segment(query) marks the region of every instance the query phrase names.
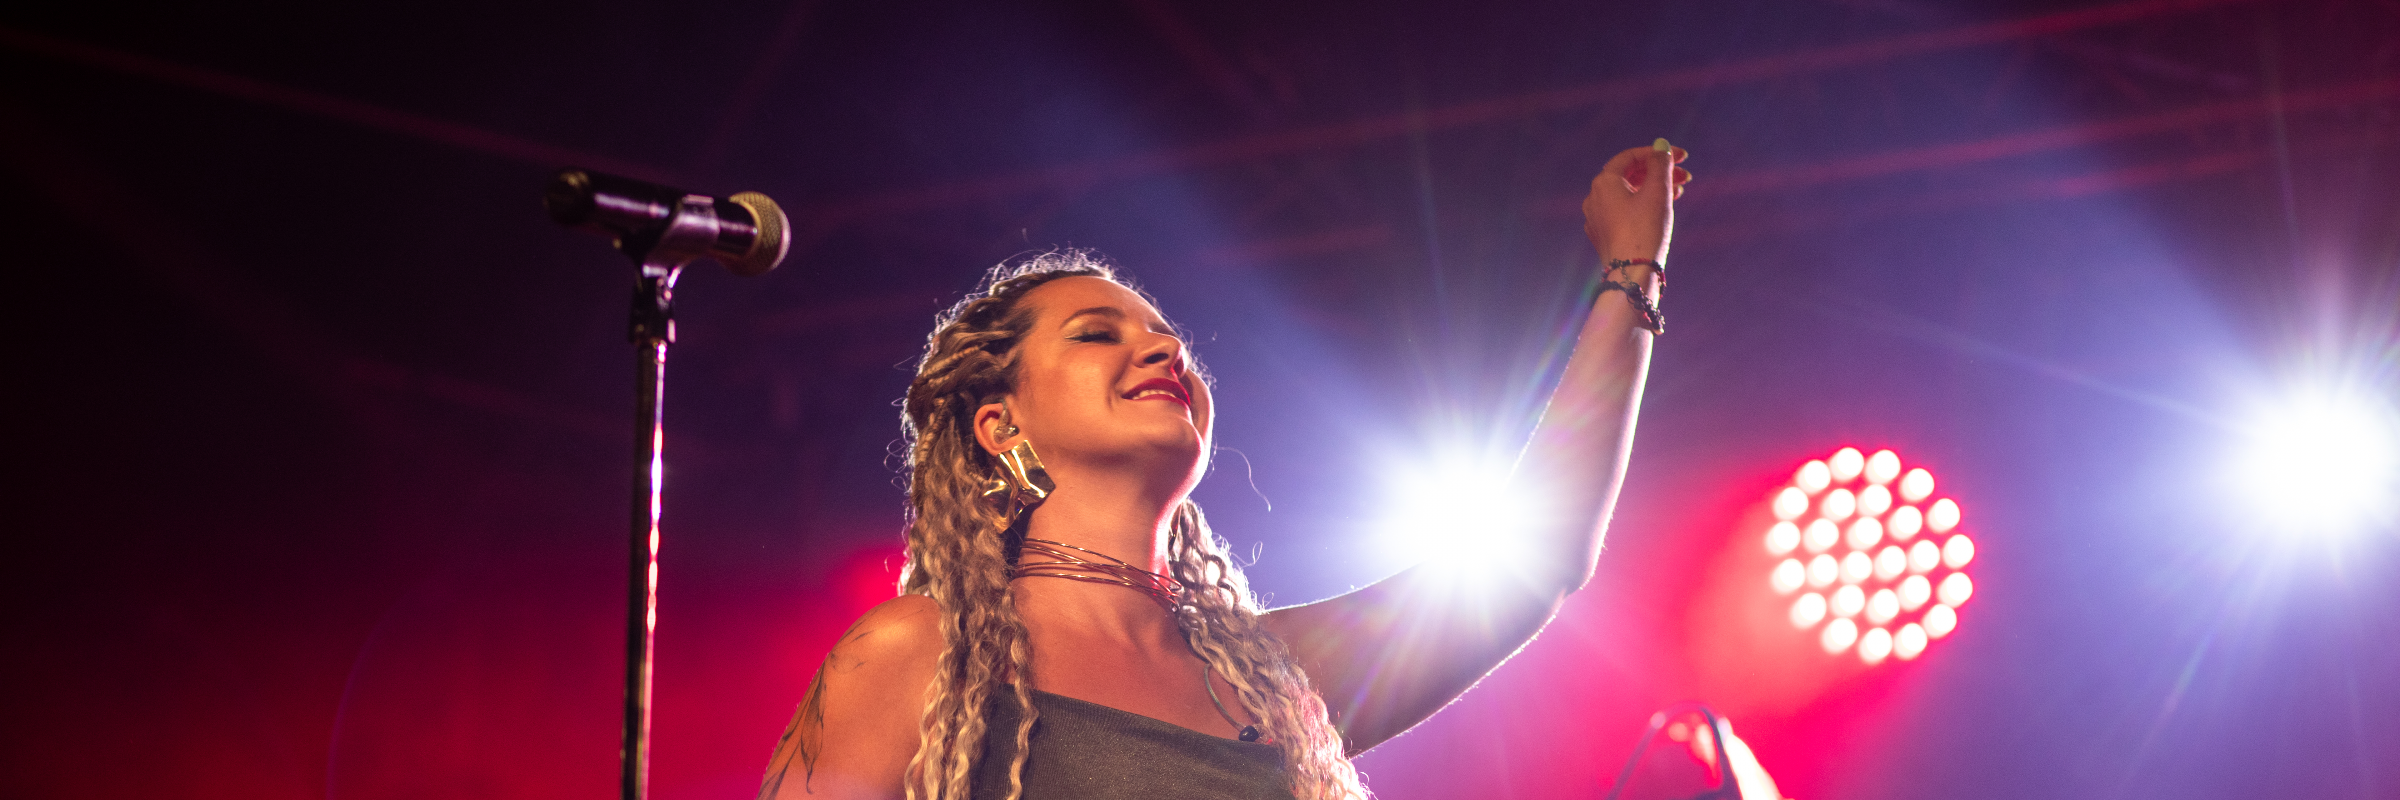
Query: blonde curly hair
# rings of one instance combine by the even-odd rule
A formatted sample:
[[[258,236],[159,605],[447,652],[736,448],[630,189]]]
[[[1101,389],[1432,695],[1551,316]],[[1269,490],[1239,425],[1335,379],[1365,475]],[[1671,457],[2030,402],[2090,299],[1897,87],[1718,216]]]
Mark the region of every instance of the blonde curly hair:
[[[899,591],[936,600],[945,644],[921,719],[921,744],[904,777],[910,800],[967,800],[987,732],[984,710],[996,691],[1012,694],[1019,710],[1008,800],[1021,798],[1023,772],[1037,715],[1031,697],[1032,648],[1008,587],[1025,531],[981,495],[1001,466],[977,443],[971,426],[976,410],[1007,395],[1015,383],[1016,348],[1033,323],[1034,311],[1020,302],[1030,291],[1053,280],[1082,276],[1103,278],[1141,293],[1102,259],[1086,251],[1064,250],[1035,255],[993,268],[981,288],[941,315],[902,404],[908,479],[907,556]],[[1173,514],[1168,551],[1172,575],[1184,586],[1174,617],[1193,650],[1230,685],[1267,740],[1280,749],[1291,791],[1301,800],[1331,800],[1367,797],[1323,702],[1283,644],[1262,626],[1258,601],[1196,504],[1186,499]]]

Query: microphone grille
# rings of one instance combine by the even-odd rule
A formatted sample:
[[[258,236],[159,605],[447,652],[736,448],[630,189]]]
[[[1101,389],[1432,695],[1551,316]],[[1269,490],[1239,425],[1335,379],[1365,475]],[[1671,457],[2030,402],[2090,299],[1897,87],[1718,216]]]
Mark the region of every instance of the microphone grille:
[[[727,261],[727,266],[735,273],[746,276],[756,276],[772,270],[786,257],[789,248],[788,221],[783,211],[771,198],[759,192],[742,192],[730,196],[727,200],[748,210],[753,218],[756,233],[747,251],[738,258]]]

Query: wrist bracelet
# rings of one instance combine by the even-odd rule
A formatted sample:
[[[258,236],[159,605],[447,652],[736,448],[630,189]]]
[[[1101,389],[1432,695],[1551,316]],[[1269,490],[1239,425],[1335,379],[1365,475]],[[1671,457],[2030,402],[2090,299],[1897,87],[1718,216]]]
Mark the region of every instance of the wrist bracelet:
[[[1663,264],[1655,260],[1635,260],[1615,259],[1609,261],[1599,291],[1603,294],[1613,291],[1621,292],[1642,318],[1637,326],[1649,331],[1655,336],[1663,335],[1664,317],[1657,304],[1652,301],[1644,287],[1632,280],[1610,280],[1606,278],[1627,267],[1639,265],[1652,267],[1662,286],[1666,280],[1666,272]]]

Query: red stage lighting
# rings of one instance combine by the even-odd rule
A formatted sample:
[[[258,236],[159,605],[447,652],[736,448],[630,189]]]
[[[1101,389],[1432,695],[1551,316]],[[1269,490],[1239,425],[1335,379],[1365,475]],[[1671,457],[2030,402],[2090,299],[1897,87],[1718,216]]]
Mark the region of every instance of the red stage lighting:
[[[1972,596],[1975,586],[1964,570],[1975,557],[1975,544],[1966,533],[1953,532],[1961,523],[1961,509],[1953,499],[1935,496],[1935,478],[1924,467],[1904,470],[1900,457],[1889,449],[1867,456],[1846,446],[1825,459],[1806,462],[1771,501],[1776,521],[1764,531],[1764,546],[1773,560],[1761,584],[1784,599],[1790,622],[1802,635],[1814,635],[1825,653],[1851,653],[1870,666],[1892,658],[1912,661],[1958,626],[1957,609]]]

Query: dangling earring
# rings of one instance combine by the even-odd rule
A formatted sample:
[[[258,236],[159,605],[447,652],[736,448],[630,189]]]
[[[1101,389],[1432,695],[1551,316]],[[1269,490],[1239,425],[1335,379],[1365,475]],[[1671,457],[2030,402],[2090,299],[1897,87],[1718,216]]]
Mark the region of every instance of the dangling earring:
[[[1023,511],[1041,503],[1056,487],[1028,438],[997,455],[1002,467],[1002,476],[989,481],[984,496],[998,499],[1009,506],[1008,515],[1012,520]],[[1002,436],[1016,435],[1017,429],[1011,425]]]

